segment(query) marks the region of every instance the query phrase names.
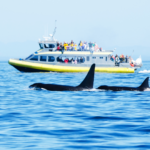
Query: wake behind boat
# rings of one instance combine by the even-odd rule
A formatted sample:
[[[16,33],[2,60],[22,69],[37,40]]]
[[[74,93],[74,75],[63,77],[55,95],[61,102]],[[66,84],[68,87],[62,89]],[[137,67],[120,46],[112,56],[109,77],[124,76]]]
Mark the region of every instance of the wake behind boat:
[[[84,43],[80,44],[77,48],[77,45],[72,41],[69,46],[66,42],[61,47],[61,43],[58,43],[58,41],[54,39],[54,34],[47,37],[44,37],[44,40],[39,40],[39,43],[40,49],[35,52],[28,57],[24,59],[11,59],[9,60],[9,64],[16,68],[18,70],[22,72],[51,72],[49,71],[58,72],[87,72],[92,64],[95,63],[96,65],[95,71],[98,72],[119,73],[134,73],[134,71],[142,66],[142,61],[138,59],[139,64],[137,64],[128,58],[123,58],[121,59],[117,57],[113,58],[112,56],[113,50],[103,50],[96,45],[94,42],[94,48],[91,44],[93,43],[86,44],[86,48]],[[54,32],[55,34],[56,28],[56,26]]]

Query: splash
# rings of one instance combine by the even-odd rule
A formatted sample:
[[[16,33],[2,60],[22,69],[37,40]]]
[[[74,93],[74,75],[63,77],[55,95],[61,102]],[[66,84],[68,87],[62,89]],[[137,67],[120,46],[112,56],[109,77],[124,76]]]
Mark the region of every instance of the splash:
[[[150,91],[150,88],[148,88],[143,91]]]
[[[47,89],[35,87],[30,87],[32,88],[23,89],[26,90],[45,90]]]
[[[82,91],[100,91],[97,89],[85,89]]]
[[[150,73],[150,70],[142,70],[144,71],[139,71],[139,73]]]

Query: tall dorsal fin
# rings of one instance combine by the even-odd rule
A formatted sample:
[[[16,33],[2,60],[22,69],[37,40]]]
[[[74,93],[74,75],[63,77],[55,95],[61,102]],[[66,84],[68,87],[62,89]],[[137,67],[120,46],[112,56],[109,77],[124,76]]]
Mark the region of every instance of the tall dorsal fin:
[[[140,88],[149,88],[149,77],[147,77],[139,87]]]
[[[93,88],[94,77],[95,69],[95,64],[92,64],[92,65],[88,73],[85,78],[81,83],[82,84],[78,85],[78,87],[87,88]]]

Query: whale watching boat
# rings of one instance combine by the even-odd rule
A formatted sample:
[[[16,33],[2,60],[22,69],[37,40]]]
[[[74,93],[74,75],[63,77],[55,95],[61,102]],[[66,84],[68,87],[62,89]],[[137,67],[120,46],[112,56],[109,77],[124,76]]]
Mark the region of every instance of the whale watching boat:
[[[135,62],[131,64],[131,62],[129,59],[125,61],[126,60],[116,62],[116,60],[112,60],[112,54],[114,50],[103,50],[99,49],[95,50],[87,46],[87,48],[83,49],[80,46],[79,48],[66,46],[65,49],[58,50],[57,40],[54,39],[54,35],[56,31],[56,26],[53,35],[51,35],[47,37],[42,37],[45,39],[43,40],[39,40],[39,47],[41,48],[26,58],[24,59],[9,59],[9,64],[16,68],[18,70],[22,72],[51,72],[49,71],[56,72],[88,72],[91,65],[91,64],[95,63],[96,64],[95,71],[97,72],[118,73],[134,73],[134,71],[142,66],[142,62],[141,58],[138,58],[138,63]]]

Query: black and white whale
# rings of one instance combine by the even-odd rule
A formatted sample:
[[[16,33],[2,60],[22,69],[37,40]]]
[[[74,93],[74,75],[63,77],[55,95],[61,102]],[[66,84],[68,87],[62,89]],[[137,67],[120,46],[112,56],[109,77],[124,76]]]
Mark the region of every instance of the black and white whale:
[[[143,91],[147,89],[148,87],[149,89],[149,77],[147,77],[142,84],[138,87],[126,87],[112,86],[103,85],[98,87],[97,89],[105,90],[120,91],[124,90],[127,91]]]
[[[84,80],[82,81],[80,85],[74,87],[74,86],[61,85],[53,84],[47,84],[39,83],[35,83],[29,86],[29,88],[45,89],[51,91],[79,91],[88,89],[92,89],[93,87],[94,78],[95,70],[95,64],[93,64],[90,69]]]

